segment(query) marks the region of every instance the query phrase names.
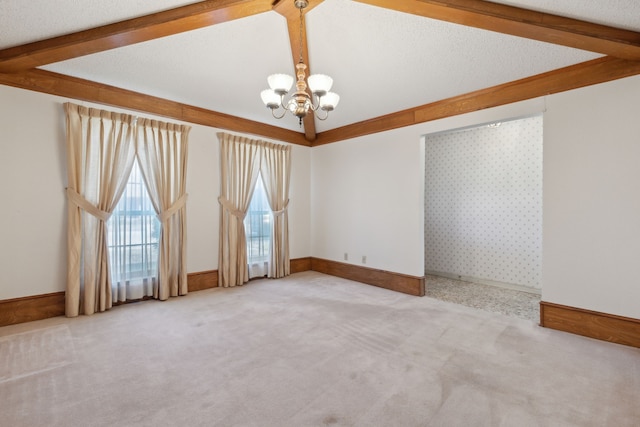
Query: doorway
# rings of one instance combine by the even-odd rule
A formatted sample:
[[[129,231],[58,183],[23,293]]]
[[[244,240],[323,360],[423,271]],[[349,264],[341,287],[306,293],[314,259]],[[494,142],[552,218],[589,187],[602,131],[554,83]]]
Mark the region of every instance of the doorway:
[[[516,309],[516,301],[524,301],[524,306],[530,307],[541,292],[542,234],[542,173],[543,117],[538,115],[433,134],[425,135],[425,269],[427,294],[477,307],[486,299],[490,311],[506,313],[525,311],[528,318],[532,318],[531,309]],[[507,309],[494,307],[501,300]],[[508,309],[509,300],[513,302],[513,307]]]

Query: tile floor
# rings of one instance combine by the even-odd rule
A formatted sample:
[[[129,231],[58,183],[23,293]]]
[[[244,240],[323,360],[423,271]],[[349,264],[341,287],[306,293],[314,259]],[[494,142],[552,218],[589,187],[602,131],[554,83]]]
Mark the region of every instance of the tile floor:
[[[540,318],[539,311],[540,295],[482,284],[467,282],[431,275],[426,275],[426,296],[483,310],[520,318],[539,323]]]

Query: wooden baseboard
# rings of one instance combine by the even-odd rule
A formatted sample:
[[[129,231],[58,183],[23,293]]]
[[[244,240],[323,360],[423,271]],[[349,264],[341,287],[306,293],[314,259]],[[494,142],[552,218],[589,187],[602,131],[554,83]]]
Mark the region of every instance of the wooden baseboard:
[[[315,271],[384,288],[416,296],[425,296],[425,281],[424,277],[411,276],[398,273],[370,268],[312,257],[311,260],[311,269]]]
[[[218,287],[218,270],[211,270],[202,272],[190,273],[188,275],[188,288],[189,292],[204,290]],[[305,257],[307,258],[290,259],[290,274],[311,270],[311,257]]]
[[[290,259],[290,273],[292,274],[311,270],[311,257],[304,257],[306,258]]]
[[[65,291],[54,293],[30,296],[13,299],[0,300],[0,327],[65,315]],[[187,278],[189,291],[197,291],[217,287],[217,270],[203,272],[189,273]],[[114,305],[121,305],[122,303]]]
[[[540,305],[540,325],[549,328],[584,336],[606,341],[640,348],[640,319],[630,318],[546,302],[542,301]]]
[[[218,287],[218,270],[211,270],[205,271],[192,273],[188,273],[187,278],[187,283],[188,291],[191,292],[203,290]]]
[[[290,269],[291,273],[295,273],[312,270],[393,290],[419,296],[424,296],[424,278],[404,275],[396,273],[368,268],[310,257],[291,259]],[[6,300],[0,300],[0,327],[64,315],[65,311],[65,291],[48,294],[31,296]],[[218,270],[211,270],[187,274],[188,290],[192,292],[218,287]]]
[[[64,315],[65,311],[65,292],[58,292],[48,294],[38,295],[0,301],[0,326],[5,326]]]

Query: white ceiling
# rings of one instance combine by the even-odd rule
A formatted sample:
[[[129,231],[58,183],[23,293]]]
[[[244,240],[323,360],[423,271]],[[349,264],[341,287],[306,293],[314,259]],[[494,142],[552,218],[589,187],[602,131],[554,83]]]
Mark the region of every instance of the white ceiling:
[[[324,73],[334,77],[334,90],[341,95],[340,104],[327,121],[316,121],[319,132],[522,78],[596,58],[601,55],[406,14],[347,0],[326,0],[307,14],[307,26],[310,66],[313,73]],[[45,66],[44,69],[111,85],[293,130],[300,130],[296,118],[273,119],[260,100],[259,93],[266,85],[266,76],[275,72],[293,73],[293,64],[285,18],[275,12],[268,12],[206,28]],[[0,49],[61,35],[193,3],[179,0],[29,0],[0,0]],[[499,2],[507,4],[640,32],[640,3],[636,0],[615,0],[586,2],[582,0],[514,0]]]

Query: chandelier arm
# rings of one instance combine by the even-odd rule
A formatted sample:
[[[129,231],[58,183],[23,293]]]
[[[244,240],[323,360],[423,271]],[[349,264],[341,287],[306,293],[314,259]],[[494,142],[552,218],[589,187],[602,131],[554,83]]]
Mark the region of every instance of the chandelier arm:
[[[316,111],[320,109],[320,107],[322,96],[318,96],[314,94],[311,98],[310,109],[315,112]],[[315,102],[314,104],[314,100],[315,98]],[[320,119],[323,120],[325,119]]]
[[[275,109],[274,107],[272,110],[271,108],[272,115],[274,118],[279,119],[283,118],[288,110],[285,108],[280,116],[276,115],[275,112],[276,110],[280,110],[280,108]]]
[[[320,110],[314,110],[315,116],[318,120],[324,121],[328,118],[329,114],[329,112],[330,111],[318,109]],[[325,111],[325,113],[324,117],[321,116],[320,111]]]

